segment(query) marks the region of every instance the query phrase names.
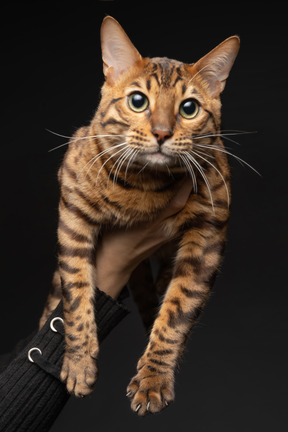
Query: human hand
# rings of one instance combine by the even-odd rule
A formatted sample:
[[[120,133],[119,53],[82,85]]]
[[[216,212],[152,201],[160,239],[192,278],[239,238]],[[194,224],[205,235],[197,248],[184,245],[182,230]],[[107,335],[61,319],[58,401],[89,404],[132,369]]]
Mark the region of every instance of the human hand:
[[[121,291],[128,281],[134,269],[146,258],[150,256],[162,245],[171,239],[163,229],[163,221],[177,214],[185,205],[192,189],[192,185],[191,180],[186,180],[179,189],[177,193],[166,208],[161,211],[156,219],[151,223],[143,223],[135,227],[127,229],[115,229],[104,232],[97,249],[96,262],[96,284],[98,288],[108,294],[113,298],[117,298]]]

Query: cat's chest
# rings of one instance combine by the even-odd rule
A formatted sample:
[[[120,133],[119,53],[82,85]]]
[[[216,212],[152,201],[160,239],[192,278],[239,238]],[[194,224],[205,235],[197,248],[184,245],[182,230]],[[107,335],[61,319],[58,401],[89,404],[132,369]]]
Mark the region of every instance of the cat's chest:
[[[100,224],[110,224],[120,226],[127,226],[136,224],[145,221],[153,220],[161,210],[166,207],[178,190],[182,179],[176,180],[155,178],[151,175],[145,178],[138,176],[132,181],[117,182],[106,176],[93,176],[94,173],[83,174],[84,170],[78,169],[73,170],[81,174],[72,176],[67,169],[67,161],[71,163],[71,154],[69,153],[64,167],[61,171],[60,178],[61,189],[62,195],[69,204]]]
[[[102,203],[102,208],[103,216],[107,218],[107,223],[110,218],[114,225],[123,226],[129,224],[134,224],[145,221],[153,220],[162,208],[163,208],[167,205],[174,195],[175,193],[174,187],[162,191],[142,190],[139,188],[119,187],[113,186],[100,190],[98,190],[94,199],[98,202]]]

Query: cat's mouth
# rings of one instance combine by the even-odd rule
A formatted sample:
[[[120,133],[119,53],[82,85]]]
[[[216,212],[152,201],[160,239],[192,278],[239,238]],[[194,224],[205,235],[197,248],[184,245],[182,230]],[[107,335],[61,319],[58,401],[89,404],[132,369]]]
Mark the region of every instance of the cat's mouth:
[[[142,154],[142,157],[143,155],[145,160],[149,165],[162,166],[174,166],[176,162],[176,160],[175,155],[171,154],[164,153],[160,147],[158,150],[151,152]]]

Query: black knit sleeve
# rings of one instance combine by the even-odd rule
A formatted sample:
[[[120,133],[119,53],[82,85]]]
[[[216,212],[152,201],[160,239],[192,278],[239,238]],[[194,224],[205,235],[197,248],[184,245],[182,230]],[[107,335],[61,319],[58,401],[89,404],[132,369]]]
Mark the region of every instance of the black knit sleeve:
[[[62,322],[63,314],[62,303],[61,301],[41,330],[34,335],[25,345],[20,347],[20,351],[2,372],[0,376],[0,432],[37,432],[43,432],[48,431],[69,398],[65,385],[60,382],[59,378],[64,352],[64,331]],[[100,343],[119,322],[127,315],[128,311],[122,303],[114,300],[104,293],[97,289],[95,307],[95,313],[98,330],[98,337]]]

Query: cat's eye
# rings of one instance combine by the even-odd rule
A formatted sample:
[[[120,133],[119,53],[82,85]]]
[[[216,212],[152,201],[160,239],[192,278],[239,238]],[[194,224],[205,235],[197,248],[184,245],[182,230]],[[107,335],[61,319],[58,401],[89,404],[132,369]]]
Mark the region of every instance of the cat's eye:
[[[193,99],[187,99],[181,103],[179,110],[180,115],[186,119],[191,119],[195,118],[198,113],[200,108],[198,102]]]
[[[140,92],[133,92],[128,98],[128,105],[130,108],[132,110],[138,113],[142,112],[146,110],[149,104],[148,98],[142,93]]]

